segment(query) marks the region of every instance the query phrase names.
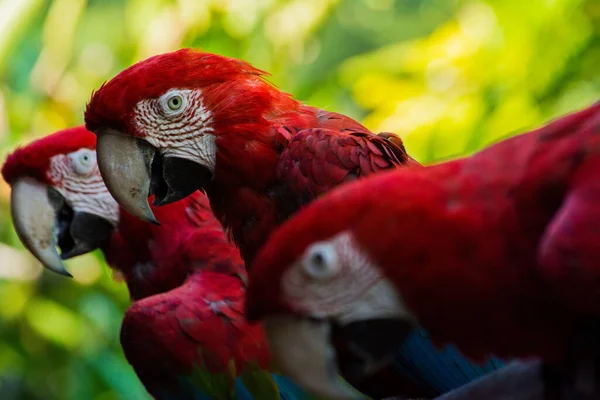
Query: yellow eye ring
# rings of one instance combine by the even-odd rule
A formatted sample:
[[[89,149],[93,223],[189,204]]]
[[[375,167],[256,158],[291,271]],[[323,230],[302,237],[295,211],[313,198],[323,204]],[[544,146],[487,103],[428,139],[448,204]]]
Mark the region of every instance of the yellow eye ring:
[[[173,111],[178,111],[176,110],[182,109],[181,108],[183,104],[183,98],[179,95],[173,95],[168,99],[167,104],[168,108]]]

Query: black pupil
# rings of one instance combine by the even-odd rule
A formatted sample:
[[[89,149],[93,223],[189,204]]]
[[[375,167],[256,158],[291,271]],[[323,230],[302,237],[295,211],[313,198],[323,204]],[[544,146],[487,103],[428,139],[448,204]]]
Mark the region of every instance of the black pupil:
[[[319,267],[323,267],[325,263],[325,261],[324,257],[321,253],[317,253],[313,255],[313,261],[315,266]]]
[[[172,98],[172,105],[176,107],[177,106],[179,105],[179,98],[175,97],[176,98]]]

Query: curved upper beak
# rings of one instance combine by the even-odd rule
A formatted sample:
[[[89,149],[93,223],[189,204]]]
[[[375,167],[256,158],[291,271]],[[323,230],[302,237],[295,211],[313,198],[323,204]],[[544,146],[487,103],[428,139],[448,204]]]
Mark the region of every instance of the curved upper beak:
[[[11,201],[11,212],[17,234],[27,249],[47,268],[62,275],[72,277],[65,268],[62,261],[92,251],[101,246],[110,238],[115,226],[105,218],[88,212],[73,210],[66,202],[64,197],[52,187],[39,182],[31,178],[26,177],[18,180],[12,184]],[[57,247],[61,250],[60,256]]]
[[[27,249],[47,268],[59,274],[69,277],[73,277],[65,268],[56,248],[58,243],[58,231],[55,224],[57,209],[51,202],[48,191],[48,186],[30,178],[23,178],[12,184],[11,199],[11,213],[17,235]]]
[[[148,197],[154,194],[154,206],[160,206],[180,200],[201,188],[212,179],[212,173],[204,166],[184,158],[164,156],[151,145],[144,140],[123,134],[116,130],[108,128],[97,131],[97,151],[99,168],[108,189],[120,205],[133,215],[147,222],[159,224],[148,203]]]
[[[335,352],[330,343],[331,326],[329,322],[322,320],[315,320],[285,316],[276,316],[265,319],[263,324],[275,361],[285,375],[297,382],[300,386],[314,395],[327,399],[343,400],[362,399],[367,397],[355,390],[340,378],[335,356]]]
[[[126,136],[115,130],[107,129],[97,133],[97,159],[100,172],[109,191],[116,200],[122,207],[133,215],[147,222],[159,224],[148,203],[148,198],[150,194],[151,168],[156,151],[151,145],[137,138]]]
[[[373,388],[370,379],[389,365],[396,350],[403,342],[414,328],[414,323],[409,319],[390,317],[358,320],[340,325],[331,321],[287,316],[266,317],[263,323],[274,358],[283,373],[293,379],[306,390],[318,396],[330,399],[349,399],[366,398],[357,389],[373,394],[374,390],[382,392],[379,388]],[[346,379],[348,383],[339,376]]]

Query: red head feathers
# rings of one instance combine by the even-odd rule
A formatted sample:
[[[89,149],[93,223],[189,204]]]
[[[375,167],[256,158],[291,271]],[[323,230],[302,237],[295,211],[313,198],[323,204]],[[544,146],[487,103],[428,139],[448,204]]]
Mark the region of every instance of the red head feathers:
[[[466,356],[478,361],[491,352],[501,357],[539,357],[550,363],[578,362],[573,343],[587,343],[582,337],[597,336],[588,324],[597,318],[599,240],[597,203],[600,150],[598,135],[600,103],[541,128],[500,142],[472,156],[421,169],[402,169],[346,184],[300,210],[271,235],[252,263],[247,294],[248,318],[264,322],[275,354],[280,354],[289,369],[302,378],[301,362],[295,362],[287,349],[308,343],[301,356],[306,359],[311,348],[316,359],[328,353],[321,351],[331,340],[328,329],[344,332],[378,332],[377,336],[355,335],[354,347],[368,354],[368,348],[402,344],[404,328],[417,325],[428,331],[437,343],[454,343]],[[386,329],[375,329],[380,322],[396,323],[397,334],[385,336]]]
[[[3,179],[10,183],[16,179],[21,177],[28,176],[45,183],[51,184],[48,174],[50,161],[53,156],[60,154],[67,154],[85,148],[92,150],[96,150],[96,137],[83,126],[73,127],[74,128],[65,129],[51,135],[46,136],[35,141],[25,147],[18,148],[8,156],[2,170]]]
[[[124,70],[94,93],[85,111],[86,127],[91,130],[108,127],[119,130],[127,130],[134,135],[143,137],[144,133],[137,130],[134,121],[134,110],[140,101],[159,98],[171,89],[199,89],[203,91],[202,99],[204,106],[212,113],[230,108],[232,102],[236,102],[236,95],[242,95],[240,83],[245,82],[248,89],[263,95],[271,91],[278,92],[261,78],[267,74],[243,61],[214,54],[185,49],[174,52],[158,55],[140,62]],[[244,115],[243,110],[249,107],[242,105],[250,99],[245,96],[236,111]]]

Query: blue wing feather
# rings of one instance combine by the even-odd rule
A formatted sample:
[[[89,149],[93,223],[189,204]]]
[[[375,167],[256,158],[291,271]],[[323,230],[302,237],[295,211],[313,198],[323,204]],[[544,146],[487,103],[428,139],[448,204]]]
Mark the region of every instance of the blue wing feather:
[[[394,369],[400,374],[406,376],[429,392],[434,392],[440,394],[448,392],[489,373],[502,368],[506,362],[493,356],[482,365],[474,363],[461,354],[457,348],[449,345],[440,350],[433,344],[425,331],[420,330],[412,333],[406,341],[397,350],[394,357]],[[214,400],[211,396],[204,393],[188,379],[181,379],[176,388],[149,388],[156,400]],[[273,379],[279,388],[281,400],[308,400],[314,398],[301,389],[288,378],[280,375],[272,374]],[[245,386],[242,380],[238,378],[235,383],[235,400],[260,400],[253,397]]]
[[[243,383],[241,379],[237,378],[235,384],[235,392],[236,400],[255,400]]]
[[[288,378],[283,376],[272,374],[273,378],[278,386],[280,393],[281,400],[309,400],[315,397],[310,396],[297,385]]]
[[[449,345],[442,349],[438,349],[431,341],[428,334],[423,329],[412,333],[394,355],[394,366],[398,372],[409,377],[421,386],[435,391],[441,394],[454,389],[504,366],[506,362],[492,356],[484,365],[479,365],[471,361],[461,354],[456,347]]]
[[[211,396],[203,391],[196,385],[194,385],[188,378],[180,379],[177,387],[171,388],[159,388],[153,387],[151,390],[153,397],[157,400],[222,400],[220,399],[215,399]],[[272,374],[272,376],[279,389],[281,400],[309,400],[314,399],[288,378],[280,375]],[[234,391],[236,400],[261,400],[252,396],[240,378],[235,381]]]

